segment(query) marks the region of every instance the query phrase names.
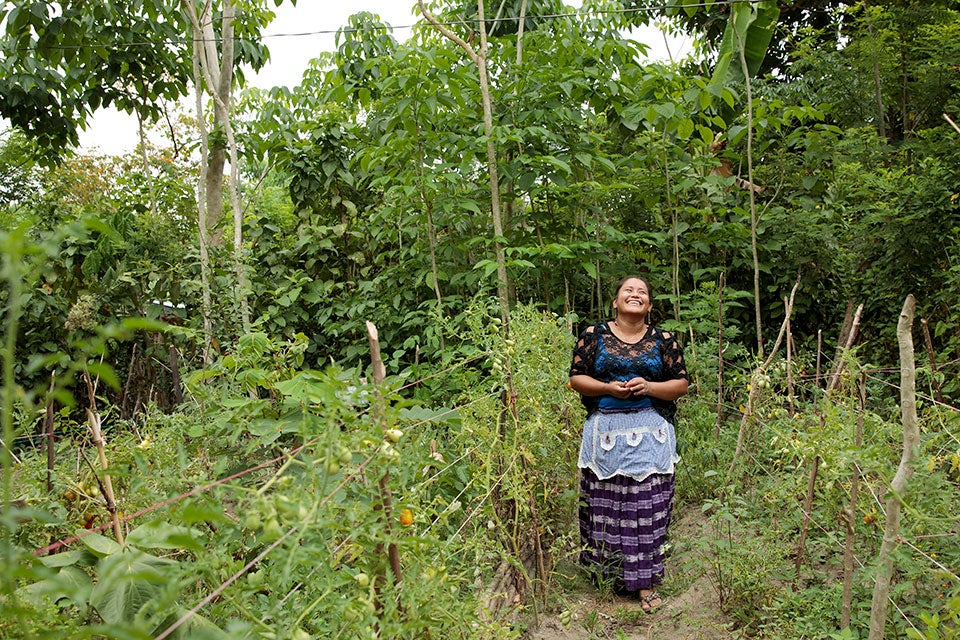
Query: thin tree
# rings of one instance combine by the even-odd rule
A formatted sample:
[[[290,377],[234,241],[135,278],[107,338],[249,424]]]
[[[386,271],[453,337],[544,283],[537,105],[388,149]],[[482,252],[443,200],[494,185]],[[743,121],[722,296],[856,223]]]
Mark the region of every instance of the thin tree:
[[[239,160],[232,122],[232,95],[235,59],[234,52],[234,21],[236,9],[232,0],[224,0],[221,15],[220,52],[216,45],[218,40],[214,31],[212,0],[205,0],[198,14],[190,0],[181,0],[183,8],[190,20],[195,44],[194,54],[199,57],[199,67],[202,73],[204,84],[213,101],[214,126],[223,131],[226,141],[226,147],[219,143],[211,146],[208,135],[206,145],[208,152],[205,192],[206,196],[206,222],[208,230],[213,228],[223,209],[221,187],[227,151],[230,159],[230,200],[234,218],[234,264],[237,287],[236,297],[240,307],[242,328],[245,333],[250,330],[250,313],[247,295],[248,286],[243,257],[242,229],[243,223],[243,209],[240,203],[239,186]],[[204,114],[198,111],[198,119],[203,119]]]
[[[879,568],[873,593],[870,619],[869,640],[882,640],[884,635],[890,588],[893,572],[893,553],[898,543],[901,505],[901,501],[913,472],[913,462],[920,449],[920,437],[917,418],[915,384],[916,380],[912,328],[915,309],[915,300],[912,294],[906,297],[898,322],[897,334],[900,356],[901,375],[900,380],[901,416],[903,431],[903,448],[901,460],[890,487],[885,506],[886,518],[882,543],[878,556]]]
[[[505,254],[502,242],[503,237],[502,212],[496,144],[493,134],[493,109],[487,67],[488,45],[484,4],[483,0],[478,0],[478,24],[480,47],[476,49],[438,21],[424,5],[422,0],[418,0],[418,6],[423,16],[444,36],[464,50],[478,69],[487,157],[487,166],[489,177],[495,255],[497,267],[498,293],[501,309],[501,315],[505,335],[509,335],[509,317],[508,281],[505,263]]]
[[[760,294],[760,273],[757,237],[758,217],[756,209],[756,201],[754,185],[752,148],[753,144],[753,125],[752,86],[749,69],[744,46],[744,35],[738,31],[735,20],[731,20],[731,24],[738,42],[739,58],[745,82],[747,114],[747,141],[746,148],[748,179],[749,186],[748,190],[751,216],[751,242],[754,276],[755,319],[756,329],[757,348],[759,356],[762,360],[764,354],[762,332],[761,303]]]

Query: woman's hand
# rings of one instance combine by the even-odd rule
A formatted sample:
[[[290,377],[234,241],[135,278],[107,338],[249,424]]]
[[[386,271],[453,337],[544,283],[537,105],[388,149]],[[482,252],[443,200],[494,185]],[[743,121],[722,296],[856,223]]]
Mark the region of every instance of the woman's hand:
[[[615,380],[608,383],[608,390],[606,394],[621,399],[629,399],[635,392],[627,385],[630,383],[622,381]]]
[[[627,397],[637,397],[647,395],[649,382],[645,379],[641,377],[636,377],[622,384],[629,394]]]

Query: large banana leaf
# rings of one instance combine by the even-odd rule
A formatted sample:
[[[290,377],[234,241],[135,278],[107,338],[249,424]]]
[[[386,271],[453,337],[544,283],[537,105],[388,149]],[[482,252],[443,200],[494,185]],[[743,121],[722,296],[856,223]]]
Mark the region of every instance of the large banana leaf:
[[[725,30],[711,84],[717,86],[724,86],[745,82],[740,54],[741,48],[745,56],[748,73],[752,76],[757,72],[764,58],[780,13],[777,2],[773,0],[737,1],[732,4],[730,17]]]

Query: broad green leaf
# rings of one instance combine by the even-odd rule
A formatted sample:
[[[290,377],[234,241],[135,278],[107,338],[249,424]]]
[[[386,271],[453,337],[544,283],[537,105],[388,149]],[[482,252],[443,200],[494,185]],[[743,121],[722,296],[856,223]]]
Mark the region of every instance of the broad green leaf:
[[[126,543],[143,549],[188,549],[194,551],[202,551],[204,547],[198,539],[202,537],[198,530],[172,524],[162,520],[154,520],[137,527],[129,533],[126,539]]]
[[[120,389],[119,379],[111,366],[105,362],[92,361],[87,363],[86,367],[90,374],[96,379],[100,379],[114,389]]]
[[[145,604],[158,595],[174,576],[177,562],[153,556],[133,548],[126,548],[122,552],[106,557],[99,565],[99,579],[90,596],[90,602],[106,623],[116,624],[131,620],[138,614]]]
[[[77,534],[82,536],[81,541],[88,550],[98,557],[103,558],[120,552],[123,548],[120,544],[98,533],[88,534],[84,535],[85,532]]]
[[[723,86],[744,82],[745,78],[740,57],[742,50],[746,63],[748,73],[754,76],[763,61],[779,15],[779,9],[776,2],[771,0],[732,2],[730,15],[719,50],[717,63],[710,85]]]
[[[95,562],[95,558],[86,549],[78,549],[42,557],[38,560],[45,566],[52,568],[64,567],[77,564],[84,565],[91,565]]]
[[[206,618],[198,614],[193,614],[167,637],[173,640],[228,640],[232,637]],[[173,615],[164,620],[155,630],[158,635],[175,623],[186,613],[187,609],[181,607],[176,610]]]
[[[55,576],[29,584],[22,588],[17,590],[18,595],[38,607],[44,606],[45,602],[57,602],[63,599],[69,600],[81,610],[85,608],[93,586],[93,581],[85,571],[76,566],[64,566]]]

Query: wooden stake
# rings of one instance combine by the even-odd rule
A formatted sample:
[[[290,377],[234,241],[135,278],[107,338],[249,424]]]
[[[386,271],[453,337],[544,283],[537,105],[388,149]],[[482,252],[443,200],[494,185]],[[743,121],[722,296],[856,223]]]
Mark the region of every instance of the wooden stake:
[[[46,441],[47,467],[47,488],[48,494],[54,490],[53,481],[55,445],[54,438],[54,404],[53,393],[55,386],[55,379],[56,373],[51,373],[51,379],[44,420],[44,430]]]
[[[776,341],[769,355],[762,365],[755,370],[753,374],[754,384],[751,384],[746,407],[741,421],[736,449],[727,475],[731,475],[743,450],[747,426],[752,416],[753,405],[758,385],[754,383],[758,377],[764,374],[769,367],[783,340],[787,324],[786,320],[792,313],[795,295],[800,283],[799,277],[789,295],[786,318],[782,324]]]
[[[101,470],[106,470],[108,465],[105,453],[105,442],[101,427],[101,418],[96,408],[95,387],[87,371],[85,369],[84,376],[88,389],[90,407],[87,408],[88,422],[91,430],[93,443],[97,449]],[[102,479],[103,491],[106,501],[106,505],[112,521],[115,537],[118,543],[122,545],[124,541],[123,533],[115,500],[111,476],[103,472]]]
[[[805,558],[805,544],[811,519],[811,514],[815,488],[815,483],[817,478],[820,460],[819,456],[814,456],[811,467],[806,496],[803,511],[803,519],[796,557],[794,582],[795,586],[799,583],[801,567]],[[824,418],[821,414],[821,431],[823,426]]]
[[[883,539],[878,556],[879,567],[872,599],[869,640],[883,640],[885,628],[889,591],[893,573],[893,552],[899,538],[901,498],[913,473],[913,462],[920,449],[920,437],[917,418],[915,385],[916,379],[912,330],[915,308],[915,298],[909,294],[905,300],[898,324],[897,335],[900,353],[900,366],[901,416],[903,428],[903,448],[901,460],[886,499],[886,518]]]
[[[385,365],[382,360],[377,327],[372,322],[366,321],[366,325],[371,355],[372,370],[376,394],[375,418],[381,425],[385,433],[388,427],[384,420],[382,404],[383,399],[379,389],[386,377]],[[383,510],[385,535],[389,541],[392,537],[392,493],[389,487],[390,479],[390,472],[388,468],[379,480],[380,506]],[[396,583],[402,581],[402,574],[398,546],[391,540],[387,545],[387,558]],[[378,553],[382,553],[382,544],[378,544]]]
[[[818,341],[816,359],[816,385],[819,387],[821,383],[821,361],[823,344],[823,340],[822,329],[818,330]]]
[[[844,344],[837,352],[837,360],[834,371],[827,387],[828,392],[833,390],[838,386],[841,373],[845,366],[845,362],[842,356],[850,350],[855,341],[863,309],[862,302],[857,308]]]
[[[111,476],[104,472],[101,479],[107,508],[111,518],[115,537],[118,543],[122,545],[124,541],[123,533],[115,500]],[[105,470],[108,466],[105,451],[105,441],[102,434],[100,416],[95,410],[87,409],[88,422],[92,433],[92,440],[97,449],[101,470]]]
[[[792,362],[793,342],[790,324],[789,303],[785,296],[784,303],[786,318],[786,327],[787,337],[786,341],[787,383],[788,405],[788,414],[791,418],[795,415],[794,396],[792,369]]]
[[[938,370],[927,320],[924,317],[921,321],[925,344],[932,374],[932,378],[936,400],[941,404],[944,402],[939,382],[937,379]]]

